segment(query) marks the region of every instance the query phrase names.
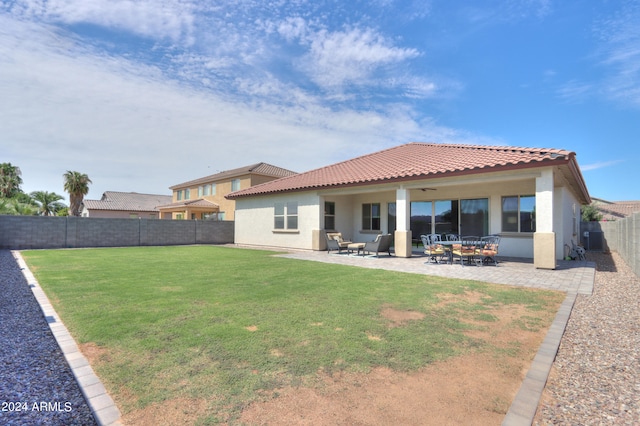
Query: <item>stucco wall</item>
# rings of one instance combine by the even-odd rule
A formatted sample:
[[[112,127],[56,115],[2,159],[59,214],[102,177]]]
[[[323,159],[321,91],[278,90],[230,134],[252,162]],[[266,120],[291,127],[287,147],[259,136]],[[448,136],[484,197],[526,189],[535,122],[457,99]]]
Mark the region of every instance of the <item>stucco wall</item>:
[[[267,197],[254,197],[247,199],[236,199],[236,224],[242,224],[235,227],[235,243],[240,244],[309,249],[313,249],[313,232],[321,229],[321,220],[318,205],[320,199],[318,195],[310,193],[295,193],[297,194],[282,195]],[[298,230],[274,230],[274,205],[278,202],[298,202]]]
[[[381,203],[381,232],[389,233],[388,216],[388,204],[396,201],[397,184],[347,188],[343,190],[315,191],[243,199],[239,199],[236,204],[236,242],[240,244],[277,246],[289,248],[312,249],[312,231],[324,229],[323,206],[324,201],[334,202],[336,211],[335,226],[347,239],[361,242],[373,240],[377,232],[362,231],[362,203]],[[500,253],[506,256],[532,258],[534,254],[533,233],[502,232],[502,196],[536,195],[536,178],[540,173],[513,171],[508,173],[489,174],[478,177],[464,177],[462,182],[449,179],[435,179],[427,181],[417,189],[410,189],[410,201],[429,201],[485,198],[489,200],[489,234],[502,234]],[[556,233],[556,257],[561,259],[564,254],[562,247],[575,236],[574,213],[575,196],[565,188],[555,187],[553,197],[554,220],[553,227]],[[299,201],[299,229],[294,233],[279,233],[273,231],[274,202]],[[410,183],[414,188],[418,186],[415,181]]]
[[[213,244],[233,243],[234,238],[234,223],[229,221],[180,221],[133,219],[118,219],[62,217],[12,216],[0,216],[0,249],[29,249],[54,248],[133,246],[164,245]]]

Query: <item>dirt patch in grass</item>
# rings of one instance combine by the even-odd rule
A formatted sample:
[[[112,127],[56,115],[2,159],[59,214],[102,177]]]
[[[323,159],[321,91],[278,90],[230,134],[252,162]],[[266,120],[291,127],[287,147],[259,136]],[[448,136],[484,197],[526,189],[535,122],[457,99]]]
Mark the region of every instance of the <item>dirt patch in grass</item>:
[[[123,425],[173,425],[198,424],[207,418],[230,424],[257,425],[383,425],[393,424],[414,425],[432,424],[445,425],[471,424],[478,425],[500,425],[546,333],[554,312],[529,310],[525,306],[482,303],[488,295],[469,291],[461,295],[441,295],[437,308],[453,313],[469,328],[464,331],[466,336],[483,343],[474,350],[462,355],[433,363],[414,372],[397,372],[385,367],[377,367],[366,373],[339,371],[330,374],[323,371],[297,385],[265,390],[257,401],[248,404],[240,414],[231,421],[228,413],[212,411],[212,402],[204,395],[198,399],[176,398],[128,412],[122,419]],[[397,309],[384,304],[379,312],[391,328],[407,326],[426,317],[422,312]],[[91,362],[110,358],[104,350],[92,343],[81,348]],[[380,336],[368,335],[368,339],[377,340]],[[273,350],[272,356],[280,356],[279,351]]]
[[[472,424],[479,425],[497,425],[501,423],[520,384],[521,377],[503,373],[506,368],[521,371],[522,365],[503,365],[502,361],[489,354],[473,354],[435,363],[415,373],[399,373],[386,368],[377,368],[368,373],[342,373],[331,375],[322,374],[318,376],[315,386],[286,388],[278,391],[278,396],[268,401],[254,403],[242,413],[241,422],[258,425],[276,424],[281,425],[384,425],[394,424],[415,425],[433,424],[444,425]]]
[[[207,409],[209,402],[205,399],[197,399],[178,398],[164,402],[150,405],[142,409],[131,412],[122,418],[122,424],[127,425],[152,426],[162,425],[169,426],[187,425],[196,424],[199,419],[207,414]]]
[[[471,353],[432,364],[412,373],[395,372],[387,368],[376,368],[368,373],[353,373],[341,372],[330,375],[323,373],[318,374],[315,383],[302,387],[289,387],[277,390],[272,399],[251,404],[242,414],[240,420],[242,424],[263,425],[271,424],[288,425],[382,425],[393,424],[416,425],[430,424],[449,425],[467,424],[482,425],[500,425],[547,331],[540,323],[549,321],[531,314],[525,307],[514,305],[498,305],[483,311],[480,317],[470,316],[462,320],[471,327],[465,334],[472,338],[491,342],[491,348],[477,353]],[[380,314],[390,321],[390,327],[398,327],[425,317],[421,312],[395,310],[384,306]],[[441,306],[462,301],[476,303],[485,295],[469,292],[461,297],[444,295]]]
[[[88,342],[90,343],[81,344],[80,349],[83,354],[91,365],[95,365],[99,362],[108,362],[110,358],[106,349],[92,342]]]
[[[399,310],[386,306],[382,310],[381,315],[385,318],[391,321],[390,327],[398,327],[403,325],[411,321],[424,319],[426,315],[422,312],[414,311]]]

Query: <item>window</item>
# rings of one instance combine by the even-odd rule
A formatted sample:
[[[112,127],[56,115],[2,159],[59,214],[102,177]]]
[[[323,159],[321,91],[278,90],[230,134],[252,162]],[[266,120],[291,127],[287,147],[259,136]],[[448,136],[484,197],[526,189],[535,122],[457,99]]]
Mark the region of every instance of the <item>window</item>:
[[[232,182],[232,191],[236,191],[240,190],[240,179],[233,179]]]
[[[488,219],[489,215],[488,208],[488,199],[484,198],[482,199],[468,199],[460,200],[460,226],[462,235],[484,236],[488,234]]]
[[[298,209],[297,202],[288,202],[286,203],[275,203],[274,210],[274,228],[278,230],[297,230],[298,226]]]
[[[392,202],[388,203],[388,231],[389,233],[393,233],[396,229],[397,218],[396,209],[396,204],[395,202]]]
[[[335,223],[335,202],[325,202],[324,213],[324,230],[336,230]]]
[[[435,233],[446,235],[447,234],[459,234],[459,200],[440,200],[435,202],[434,222],[435,224]]]
[[[183,191],[181,190],[177,190],[177,194],[176,197],[177,201],[178,201],[182,200],[183,196]]]
[[[204,186],[199,186],[198,189],[198,197],[202,197],[204,194]]]
[[[211,188],[210,195],[216,195],[216,185],[214,182],[212,185],[211,183]]]
[[[530,195],[528,196],[508,196],[502,198],[502,232],[535,232],[535,196]]]
[[[370,203],[362,205],[362,230],[380,230],[381,220],[380,221],[381,214],[380,203]]]
[[[411,202],[410,228],[414,236],[424,234],[434,233],[443,235],[448,234],[454,234],[484,236],[488,234],[489,222],[489,203],[487,198],[480,199],[445,200],[427,201],[419,201]]]
[[[185,189],[184,192],[184,198],[185,200],[189,200],[190,198],[190,189]]]
[[[413,234],[418,236],[424,234],[431,234],[432,212],[432,203],[429,201],[416,201],[410,203],[410,228]]]
[[[203,188],[203,196],[209,196],[210,194],[210,185],[204,185]]]

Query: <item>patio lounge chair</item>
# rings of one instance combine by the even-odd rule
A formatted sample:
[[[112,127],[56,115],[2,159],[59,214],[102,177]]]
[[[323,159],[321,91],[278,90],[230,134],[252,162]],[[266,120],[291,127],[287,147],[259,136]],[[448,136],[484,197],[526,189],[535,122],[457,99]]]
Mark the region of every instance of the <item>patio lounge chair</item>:
[[[453,246],[452,253],[452,257],[459,257],[461,265],[464,266],[465,258],[470,265],[477,255],[476,251],[480,238],[476,236],[466,236],[461,238],[461,244],[456,244]]]
[[[378,258],[380,252],[387,252],[391,257],[390,249],[393,238],[391,234],[378,234],[374,241],[365,243],[363,250],[362,248],[363,257],[365,253],[375,253]]]
[[[438,256],[441,262],[446,253],[444,246],[438,243],[441,237],[439,234],[431,234],[429,235],[421,235],[421,239],[424,246],[424,253],[429,256],[429,262],[439,263]]]
[[[348,250],[348,245],[352,243],[351,241],[344,240],[342,234],[339,232],[335,232],[331,233],[326,233],[327,245],[327,250],[328,254],[331,250],[337,250],[339,254],[343,250]]]
[[[500,241],[500,236],[496,235],[491,235],[481,238],[482,243],[476,250],[476,252],[481,261],[481,265],[487,265],[492,261],[496,267],[498,264],[498,262],[495,258],[498,254],[499,245]]]

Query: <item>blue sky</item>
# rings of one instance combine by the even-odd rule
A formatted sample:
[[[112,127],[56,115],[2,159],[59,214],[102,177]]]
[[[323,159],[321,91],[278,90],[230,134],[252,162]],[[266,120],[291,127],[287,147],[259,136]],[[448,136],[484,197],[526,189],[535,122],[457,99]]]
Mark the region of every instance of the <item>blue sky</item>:
[[[611,200],[640,200],[640,186],[634,184],[640,157],[640,2],[620,0],[557,1],[553,0],[452,1],[439,0],[313,1],[222,0],[218,1],[161,0],[2,0],[0,7],[0,160],[22,168],[23,191],[48,190],[63,195],[62,174],[67,170],[85,172],[93,181],[87,198],[98,199],[106,190],[169,194],[168,186],[214,173],[262,161],[301,172],[411,141],[559,148],[575,151],[591,196]]]

